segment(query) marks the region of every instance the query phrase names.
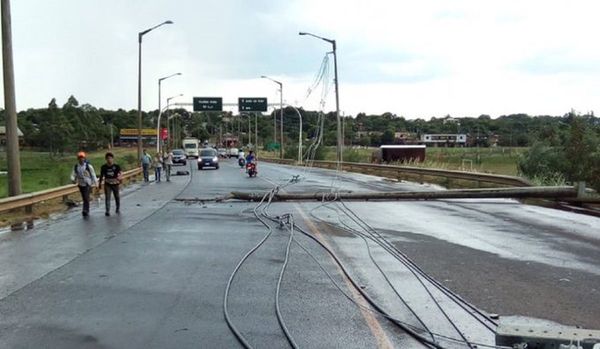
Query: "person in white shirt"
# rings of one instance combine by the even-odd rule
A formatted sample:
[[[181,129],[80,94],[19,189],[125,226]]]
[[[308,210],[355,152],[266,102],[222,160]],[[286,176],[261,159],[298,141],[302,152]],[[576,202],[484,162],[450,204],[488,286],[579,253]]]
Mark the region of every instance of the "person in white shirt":
[[[164,171],[167,182],[170,182],[170,176],[171,168],[173,164],[173,153],[169,150],[163,154],[163,157]]]
[[[157,153],[154,158],[154,162],[153,164],[155,171],[155,182],[161,182],[161,174],[163,162],[163,158],[162,158],[161,154]]]
[[[73,169],[71,176],[71,181],[79,187],[83,202],[83,209],[82,213],[83,217],[87,217],[89,214],[89,206],[91,189],[97,185],[97,178],[93,166],[87,162],[85,152],[81,151],[77,155],[78,160]]]

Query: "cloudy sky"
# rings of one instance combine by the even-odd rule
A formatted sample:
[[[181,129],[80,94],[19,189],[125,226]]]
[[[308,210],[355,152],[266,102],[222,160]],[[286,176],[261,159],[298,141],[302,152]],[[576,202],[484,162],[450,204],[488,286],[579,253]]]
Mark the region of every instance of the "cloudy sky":
[[[157,78],[180,71],[183,75],[163,82],[163,97],[184,93],[181,102],[191,102],[192,96],[222,96],[225,102],[236,102],[238,97],[265,96],[272,102],[278,101],[276,85],[258,77],[268,75],[284,82],[284,101],[311,109],[318,108],[320,92],[306,98],[307,91],[330,45],[322,41],[298,35],[298,31],[307,31],[337,40],[338,46],[341,109],[345,114],[390,112],[408,117],[499,115],[518,112],[561,115],[573,108],[578,111],[600,111],[600,44],[597,25],[600,1],[510,0],[424,0],[416,1],[394,0],[205,0],[12,0],[14,50],[18,110],[43,106],[54,96],[61,105],[71,93],[81,102],[100,107],[133,109],[137,107],[137,33],[167,19],[176,22],[143,36],[143,109],[156,109],[158,101]],[[327,99],[326,110],[334,109],[333,90]]]

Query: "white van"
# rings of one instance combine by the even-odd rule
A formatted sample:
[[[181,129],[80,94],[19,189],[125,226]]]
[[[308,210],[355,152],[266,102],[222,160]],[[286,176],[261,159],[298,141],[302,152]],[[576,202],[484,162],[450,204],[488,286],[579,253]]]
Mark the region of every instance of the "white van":
[[[239,150],[238,148],[230,148],[227,150],[227,154],[229,158],[238,158]]]
[[[194,138],[187,138],[183,139],[182,143],[185,153],[188,158],[198,158],[199,156],[199,143],[198,139]]]

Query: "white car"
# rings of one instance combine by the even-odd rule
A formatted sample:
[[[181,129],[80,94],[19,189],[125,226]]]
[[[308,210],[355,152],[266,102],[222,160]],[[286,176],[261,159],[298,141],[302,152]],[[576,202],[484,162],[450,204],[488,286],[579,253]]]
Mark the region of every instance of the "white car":
[[[238,158],[239,150],[236,148],[229,148],[227,152],[229,158]]]

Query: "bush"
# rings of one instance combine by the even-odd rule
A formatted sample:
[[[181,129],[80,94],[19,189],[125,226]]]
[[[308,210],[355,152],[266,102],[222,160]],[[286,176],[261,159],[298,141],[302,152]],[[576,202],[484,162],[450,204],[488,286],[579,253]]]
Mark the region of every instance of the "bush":
[[[287,159],[292,159],[296,160],[298,156],[298,147],[296,146],[286,146],[286,147],[284,150],[284,158]]]
[[[327,155],[327,149],[324,145],[318,146],[316,150],[309,145],[307,147],[303,149],[303,159],[308,160],[325,160]],[[297,149],[296,151],[296,157],[297,155]],[[310,150],[312,150],[308,153],[306,153]]]
[[[529,178],[552,178],[565,173],[567,166],[566,159],[564,153],[564,149],[559,147],[550,147],[543,143],[538,142],[520,156],[518,163],[519,173]]]
[[[123,158],[124,164],[122,165],[126,165],[123,167],[131,168],[136,166],[137,164],[137,156],[133,154],[126,154]]]
[[[573,184],[579,181],[585,181],[588,186],[600,192],[600,136],[593,132],[580,117],[575,117],[571,123],[570,133],[563,146],[557,147],[551,147],[544,143],[536,143],[528,150],[521,155],[518,164],[519,172],[537,184],[550,185],[567,182]]]
[[[357,162],[357,163],[361,162],[365,162],[365,161],[364,157],[360,154],[360,152],[354,149],[350,149],[345,151],[344,150],[343,157],[345,162]]]

